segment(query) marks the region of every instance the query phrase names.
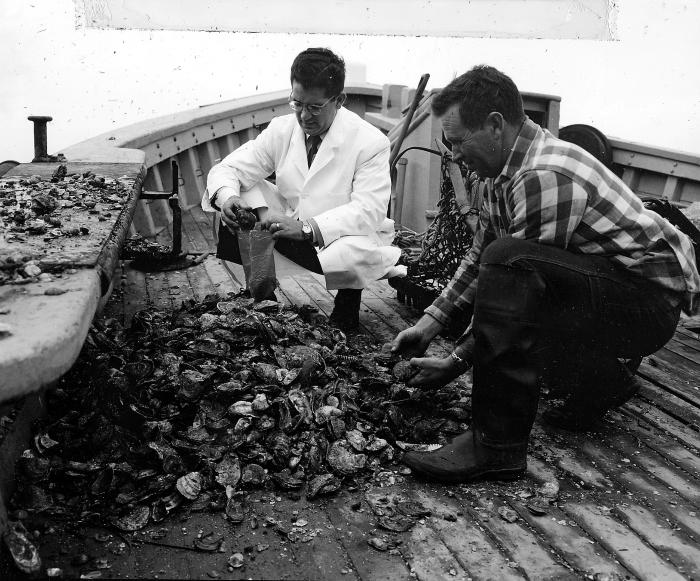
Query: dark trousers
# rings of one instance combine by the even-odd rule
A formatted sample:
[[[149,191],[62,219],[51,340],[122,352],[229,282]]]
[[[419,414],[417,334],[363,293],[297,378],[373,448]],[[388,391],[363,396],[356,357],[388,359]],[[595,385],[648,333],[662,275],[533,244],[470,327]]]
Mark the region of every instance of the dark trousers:
[[[473,328],[475,341],[472,404],[474,433],[486,446],[507,447],[526,443],[535,418],[542,381],[583,398],[611,398],[625,383],[624,369],[618,359],[647,355],[659,349],[672,337],[679,319],[680,310],[661,287],[616,265],[605,258],[574,253],[558,248],[504,237],[491,243],[482,254],[477,294],[475,298]]]
[[[284,239],[278,239],[275,244],[275,249],[287,258],[306,269],[318,274],[323,274],[323,272],[315,249],[311,243],[307,241],[295,241]],[[237,236],[230,231],[223,223],[220,223],[218,234],[217,257],[226,260],[239,264],[242,264],[238,240]]]

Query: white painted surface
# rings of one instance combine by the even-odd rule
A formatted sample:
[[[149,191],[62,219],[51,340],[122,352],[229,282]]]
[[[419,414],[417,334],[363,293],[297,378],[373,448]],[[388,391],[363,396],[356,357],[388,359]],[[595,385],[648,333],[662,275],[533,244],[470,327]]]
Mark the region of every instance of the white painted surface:
[[[76,4],[85,16],[85,22],[88,27],[129,29],[249,32],[435,36],[511,38],[589,39],[606,40],[611,38],[613,23],[609,16],[612,11],[608,0],[375,0],[367,3],[356,0],[307,0],[301,1],[279,0],[179,0],[175,11],[172,0],[76,0]],[[395,17],[400,10],[402,18]]]
[[[475,64],[489,63],[508,73],[522,90],[561,95],[561,124],[590,123],[610,135],[700,154],[700,35],[696,34],[700,15],[700,1],[617,0],[616,41],[491,39],[304,34],[263,34],[168,31],[108,30],[86,28],[71,0],[0,0],[3,16],[0,22],[0,122],[4,131],[0,146],[0,160],[30,161],[33,156],[32,127],[27,115],[53,115],[48,140],[50,153],[100,133],[141,120],[218,101],[284,88],[288,84],[289,66],[296,53],[310,46],[329,46],[359,70],[365,67],[367,82],[415,85],[423,73],[431,73],[428,89],[441,86]]]

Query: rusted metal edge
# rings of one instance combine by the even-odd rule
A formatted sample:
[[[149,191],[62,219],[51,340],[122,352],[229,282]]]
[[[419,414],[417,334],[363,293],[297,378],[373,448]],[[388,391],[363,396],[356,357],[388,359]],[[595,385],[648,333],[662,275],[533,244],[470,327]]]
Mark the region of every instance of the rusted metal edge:
[[[113,274],[119,259],[119,255],[127,235],[133,216],[135,212],[147,171],[146,165],[143,163],[133,185],[131,195],[125,204],[116,221],[98,256],[96,267],[99,273],[102,295],[108,292]]]

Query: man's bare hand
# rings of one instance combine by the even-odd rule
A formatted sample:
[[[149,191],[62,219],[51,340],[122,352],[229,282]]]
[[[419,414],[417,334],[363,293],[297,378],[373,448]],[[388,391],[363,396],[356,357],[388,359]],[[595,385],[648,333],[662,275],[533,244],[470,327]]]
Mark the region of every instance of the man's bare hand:
[[[300,241],[304,239],[302,229],[302,224],[300,220],[293,219],[279,213],[269,212],[264,221],[261,222],[261,228],[269,230],[272,234],[273,239],[283,238]]]
[[[240,229],[250,230],[255,224],[257,218],[252,209],[243,202],[239,196],[231,196],[221,207],[221,219],[228,228],[234,232]]]
[[[419,369],[418,373],[411,378],[406,384],[414,387],[437,388],[443,387],[458,377],[469,368],[449,356],[444,358],[429,357],[425,358],[412,358],[409,364]]]
[[[442,329],[442,325],[433,318],[425,314],[415,325],[400,332],[392,342],[391,352],[397,354],[416,357],[423,355],[433,339]]]

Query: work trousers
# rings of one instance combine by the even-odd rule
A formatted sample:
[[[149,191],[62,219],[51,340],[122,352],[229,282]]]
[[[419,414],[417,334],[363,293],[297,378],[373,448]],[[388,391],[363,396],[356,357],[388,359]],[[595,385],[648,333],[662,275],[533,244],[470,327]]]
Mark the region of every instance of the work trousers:
[[[651,354],[663,346],[673,335],[680,316],[679,300],[660,286],[621,267],[606,258],[570,252],[560,248],[504,237],[493,242],[482,253],[473,319],[474,347],[472,410],[474,435],[485,445],[504,448],[521,446],[527,442],[536,414],[540,392],[543,383],[587,401],[610,401],[626,385],[625,370],[618,358],[632,358]]]

